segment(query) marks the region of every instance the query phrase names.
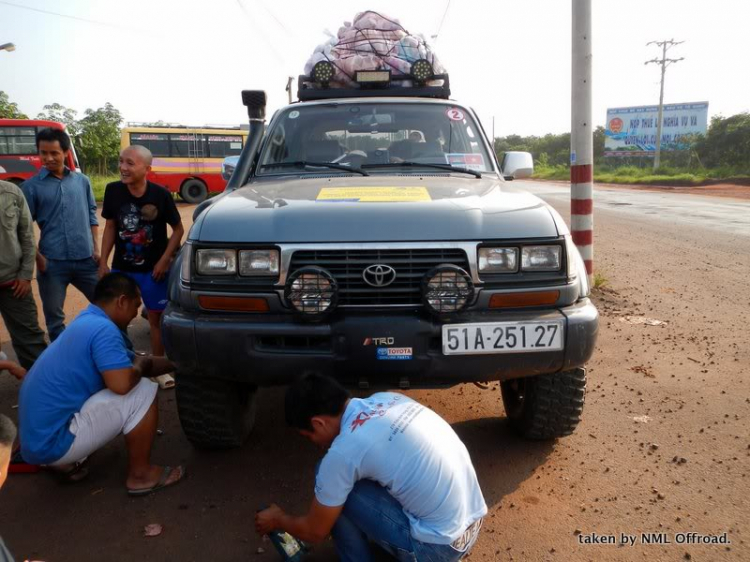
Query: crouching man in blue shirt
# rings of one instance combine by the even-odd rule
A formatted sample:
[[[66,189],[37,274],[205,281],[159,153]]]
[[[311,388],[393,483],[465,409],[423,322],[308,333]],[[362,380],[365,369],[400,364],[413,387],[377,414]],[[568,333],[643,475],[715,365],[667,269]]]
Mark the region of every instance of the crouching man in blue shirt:
[[[285,531],[303,541],[319,542],[331,534],[341,561],[366,562],[373,560],[368,541],[375,542],[399,560],[458,561],[467,554],[477,540],[482,520],[487,510],[468,451],[448,423],[428,408],[399,393],[377,393],[365,399],[352,398],[334,379],[310,373],[288,388],[285,405],[287,423],[308,439],[327,450],[316,475],[315,497],[307,514],[299,517],[290,516],[274,504],[256,515],[256,529],[261,535],[276,530]]]
[[[19,413],[22,456],[29,463],[47,465],[73,477],[83,461],[91,454],[122,433],[125,437],[129,460],[126,487],[130,495],[144,495],[179,482],[184,474],[184,467],[162,467],[150,463],[151,450],[157,428],[158,412],[156,400],[158,385],[147,378],[173,370],[171,362],[162,357],[135,357],[125,338],[124,331],[137,314],[142,301],[136,282],[124,274],[114,273],[103,277],[95,287],[93,301],[45,351],[27,374],[20,390]]]

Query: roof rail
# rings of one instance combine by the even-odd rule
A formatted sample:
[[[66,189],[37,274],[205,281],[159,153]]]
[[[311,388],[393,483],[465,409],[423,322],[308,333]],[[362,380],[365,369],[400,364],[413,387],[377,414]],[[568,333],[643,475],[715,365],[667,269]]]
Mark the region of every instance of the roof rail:
[[[414,86],[410,87],[396,86],[369,88],[323,88],[317,85],[310,76],[300,75],[298,79],[298,89],[297,96],[300,101],[307,101],[325,99],[365,97],[422,97],[446,99],[450,98],[449,74],[433,75],[430,80],[443,80],[443,86]],[[414,80],[410,75],[391,77],[391,82]]]
[[[197,125],[185,125],[177,123],[164,123],[142,122],[127,122],[126,127],[157,128],[184,129],[225,129],[240,130],[242,126],[240,125],[223,125],[219,124]]]

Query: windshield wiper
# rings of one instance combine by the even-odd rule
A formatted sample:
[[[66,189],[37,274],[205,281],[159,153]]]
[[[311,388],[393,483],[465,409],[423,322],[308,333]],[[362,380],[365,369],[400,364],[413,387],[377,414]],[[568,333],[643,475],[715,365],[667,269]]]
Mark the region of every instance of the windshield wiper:
[[[393,163],[365,164],[360,167],[365,168],[396,167],[428,167],[469,174],[481,179],[482,175],[480,172],[460,167],[445,164],[423,163],[413,162],[405,161],[407,162]]]
[[[283,162],[272,164],[267,164],[260,166],[261,169],[274,168],[286,168],[325,167],[349,172],[353,172],[365,176],[369,176],[368,173],[360,169],[344,165],[334,163],[324,162],[298,161],[292,162]]]

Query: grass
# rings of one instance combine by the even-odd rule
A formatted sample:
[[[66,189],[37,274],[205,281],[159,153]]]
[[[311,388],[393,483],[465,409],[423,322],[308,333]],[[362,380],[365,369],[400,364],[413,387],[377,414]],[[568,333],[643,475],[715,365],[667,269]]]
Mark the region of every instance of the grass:
[[[603,273],[595,272],[594,275],[594,281],[593,288],[597,289],[601,288],[608,284],[608,280]]]
[[[688,186],[698,185],[707,180],[717,180],[731,178],[749,178],[748,173],[739,173],[735,170],[727,169],[711,169],[689,170],[684,168],[664,167],[655,172],[650,168],[641,168],[634,166],[626,166],[614,168],[605,165],[599,166],[594,166],[594,181],[604,183],[635,184],[663,184]],[[532,177],[538,179],[569,181],[570,177],[570,168],[564,165],[538,166]]]
[[[112,175],[103,176],[95,175],[89,176],[91,181],[95,199],[97,202],[101,202],[103,200],[105,189],[107,184],[119,180],[119,175],[114,174]]]

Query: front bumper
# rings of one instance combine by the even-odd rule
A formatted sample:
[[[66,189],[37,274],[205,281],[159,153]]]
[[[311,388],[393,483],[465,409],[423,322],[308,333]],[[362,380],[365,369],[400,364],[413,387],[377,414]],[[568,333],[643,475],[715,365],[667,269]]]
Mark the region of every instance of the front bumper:
[[[203,373],[208,377],[239,381],[259,386],[287,385],[306,370],[315,370],[332,375],[343,383],[361,387],[441,387],[466,382],[488,382],[562,371],[583,366],[593,353],[598,331],[598,312],[589,299],[582,299],[573,305],[553,310],[514,312],[466,312],[455,318],[451,318],[450,323],[553,320],[565,319],[565,346],[559,351],[481,355],[443,355],[441,337],[442,322],[424,313],[370,313],[338,312],[325,323],[302,322],[290,314],[260,315],[216,314],[188,312],[170,302],[163,316],[162,334],[167,353],[180,369]],[[378,344],[365,341],[374,338],[392,338],[391,346],[412,348],[413,354],[410,360],[386,361],[376,359]]]

